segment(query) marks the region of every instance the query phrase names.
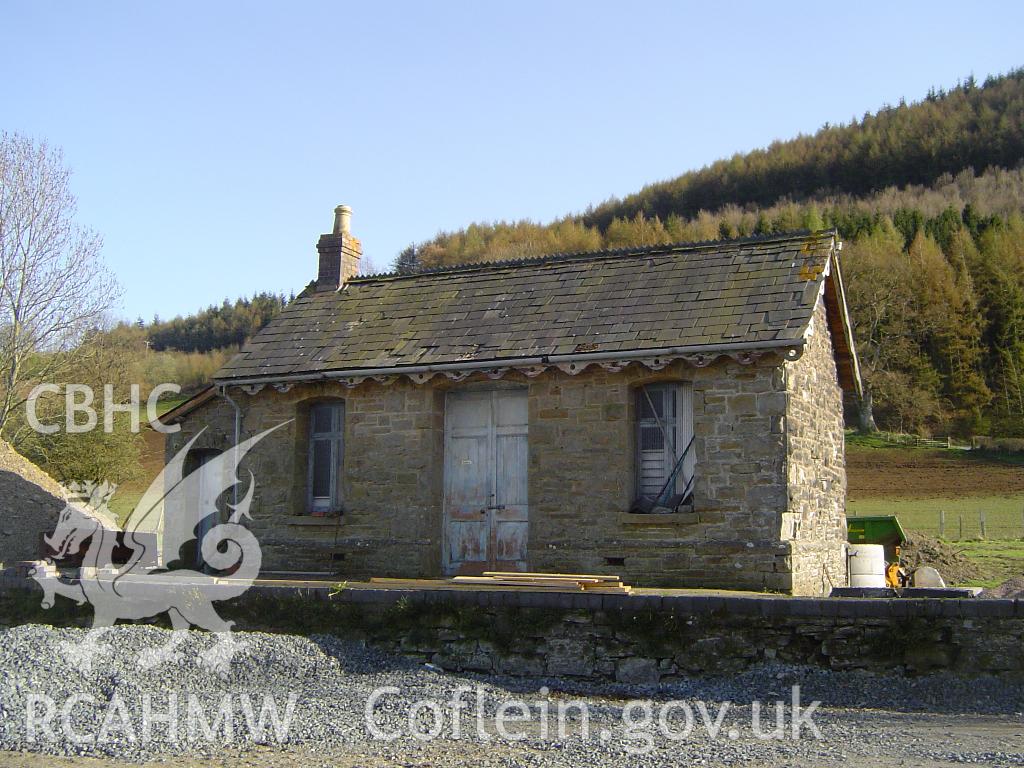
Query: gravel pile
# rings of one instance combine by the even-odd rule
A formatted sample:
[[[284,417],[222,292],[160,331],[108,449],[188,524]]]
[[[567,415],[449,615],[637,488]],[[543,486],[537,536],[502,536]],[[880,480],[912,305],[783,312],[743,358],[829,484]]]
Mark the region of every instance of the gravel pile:
[[[0,440],[0,563],[11,564],[21,561],[37,559],[41,553],[41,536],[53,530],[59,513],[64,507],[64,492],[60,485],[41,469],[17,453],[6,441]]]
[[[71,663],[63,642],[81,643],[86,631],[30,625],[0,631],[0,750],[26,750],[51,754],[111,756],[134,762],[174,754],[211,755],[227,746],[246,749],[261,744],[285,744],[322,757],[353,753],[406,765],[410,754],[428,750],[432,760],[460,766],[468,753],[475,753],[474,764],[501,764],[504,745],[488,756],[476,734],[478,726],[493,737],[495,711],[500,703],[518,698],[531,706],[529,723],[511,723],[509,730],[526,733],[513,764],[545,766],[601,765],[628,761],[630,765],[763,763],[839,760],[857,750],[892,753],[892,722],[916,712],[1000,715],[1017,722],[1024,707],[1024,683],[985,678],[969,681],[943,676],[910,679],[785,666],[765,666],[728,678],[695,679],[651,689],[553,679],[518,679],[453,675],[335,638],[237,633],[246,644],[224,677],[209,673],[198,658],[217,641],[207,633],[190,632],[179,649],[183,658],[149,670],[138,668],[138,652],[167,642],[169,631],[147,626],[117,626],[105,637],[111,649],[86,672]],[[697,726],[681,741],[660,735],[656,716],[651,729],[653,749],[642,755],[633,754],[644,742],[624,725],[624,704],[631,699],[655,699],[655,713],[669,700],[686,701],[697,716]],[[792,685],[799,685],[804,708],[816,700],[823,702],[813,719],[823,738],[819,741],[805,728],[802,740],[763,741],[754,737],[751,726],[751,701],[766,701],[765,729],[774,724],[776,700],[790,701]],[[950,742],[948,748],[904,739],[903,753],[959,762],[994,760],[1004,763],[1024,763],[1024,740],[1019,751],[993,750],[989,756]],[[410,711],[417,700],[432,702],[443,712],[437,737],[429,743],[410,737]],[[220,723],[211,742],[199,730],[189,739],[188,712],[190,706],[212,725],[226,696],[230,702],[231,740]],[[557,705],[576,699],[586,700],[590,718],[586,735],[577,709],[562,739],[553,718]],[[289,727],[279,738],[266,718],[264,731],[253,727],[268,699],[285,718],[290,694],[296,697]],[[373,739],[364,716],[368,698],[385,685],[399,689],[380,698],[374,721],[381,732],[401,734],[391,741]],[[143,712],[167,715],[171,693],[177,699],[177,735],[164,723],[151,721],[151,731],[144,739]],[[468,686],[461,723],[462,742],[454,738],[450,704],[461,686]],[[701,723],[700,706],[713,722],[728,702],[718,738],[711,738]],[[41,725],[45,708],[40,697],[47,697],[55,704],[51,725],[56,738],[48,739]],[[428,703],[414,720],[426,733],[435,722]],[[665,719],[676,734],[686,725],[678,706]],[[31,741],[26,713],[34,695],[35,739]],[[546,736],[540,729],[543,707],[549,707],[551,728]],[[69,700],[69,730],[61,721]],[[96,744],[89,738],[105,732],[106,739]],[[75,733],[87,737],[76,744]],[[248,696],[251,713],[242,702]]]
[[[983,598],[1008,599],[1024,599],[1024,576],[1020,576],[1009,579],[997,586],[983,590],[979,596]]]
[[[0,471],[16,474],[32,484],[37,486],[50,495],[59,499],[64,500],[64,490],[61,485],[42,469],[18,453],[14,449],[7,441],[0,439]]]

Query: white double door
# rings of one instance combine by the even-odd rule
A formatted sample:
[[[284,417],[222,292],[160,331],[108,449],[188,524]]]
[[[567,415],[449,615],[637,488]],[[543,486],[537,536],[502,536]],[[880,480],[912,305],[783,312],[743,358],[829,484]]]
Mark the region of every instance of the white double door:
[[[497,389],[448,393],[446,403],[445,436],[444,566],[446,574],[477,574],[487,570],[527,570],[528,520],[527,472],[528,454],[528,412],[526,391],[519,389]]]

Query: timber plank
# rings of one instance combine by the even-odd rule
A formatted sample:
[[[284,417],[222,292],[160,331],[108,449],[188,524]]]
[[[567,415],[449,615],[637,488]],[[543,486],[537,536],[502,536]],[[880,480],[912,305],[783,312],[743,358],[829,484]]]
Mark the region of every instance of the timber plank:
[[[483,577],[495,577],[505,579],[530,579],[534,578],[551,579],[580,580],[612,582],[621,582],[620,577],[613,575],[582,574],[546,573],[534,572],[484,572]]]

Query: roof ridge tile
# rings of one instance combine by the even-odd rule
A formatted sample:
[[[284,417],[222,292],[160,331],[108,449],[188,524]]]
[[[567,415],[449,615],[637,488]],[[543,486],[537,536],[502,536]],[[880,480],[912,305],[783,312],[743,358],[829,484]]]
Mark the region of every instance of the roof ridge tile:
[[[836,228],[817,230],[794,230],[789,232],[749,236],[741,238],[695,241],[684,241],[646,246],[638,246],[593,251],[563,252],[492,261],[475,261],[422,269],[414,272],[403,272],[395,271],[356,276],[349,279],[348,284],[458,274],[474,271],[485,271],[525,266],[535,266],[578,261],[582,263],[623,256],[641,256],[661,254],[667,255],[681,251],[689,251],[712,247],[717,248],[732,245],[744,246],[771,243],[782,243],[811,238],[819,239],[839,237]],[[760,252],[767,256],[779,253],[765,250]]]

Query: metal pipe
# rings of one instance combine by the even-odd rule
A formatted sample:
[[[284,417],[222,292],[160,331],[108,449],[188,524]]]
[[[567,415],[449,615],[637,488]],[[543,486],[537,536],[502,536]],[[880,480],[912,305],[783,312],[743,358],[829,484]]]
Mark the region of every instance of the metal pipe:
[[[232,473],[236,473],[238,461],[237,452],[240,441],[242,412],[241,408],[237,403],[227,392],[227,384],[218,385],[218,393],[231,404],[234,410],[235,417],[234,422],[234,442],[232,450],[234,451]],[[233,504],[236,508],[238,504],[238,482],[233,483]],[[237,480],[237,473],[233,479]]]
[[[578,362],[583,363],[608,362],[693,354],[738,351],[758,351],[768,349],[804,347],[805,339],[776,339],[752,343],[736,342],[615,352],[576,353],[516,358],[494,358],[486,360],[468,360],[464,362],[373,368],[354,368],[303,374],[290,374],[214,380],[219,386],[251,384],[266,384],[290,381],[311,381],[360,376],[411,374],[466,370],[479,370],[497,367],[516,367]]]

